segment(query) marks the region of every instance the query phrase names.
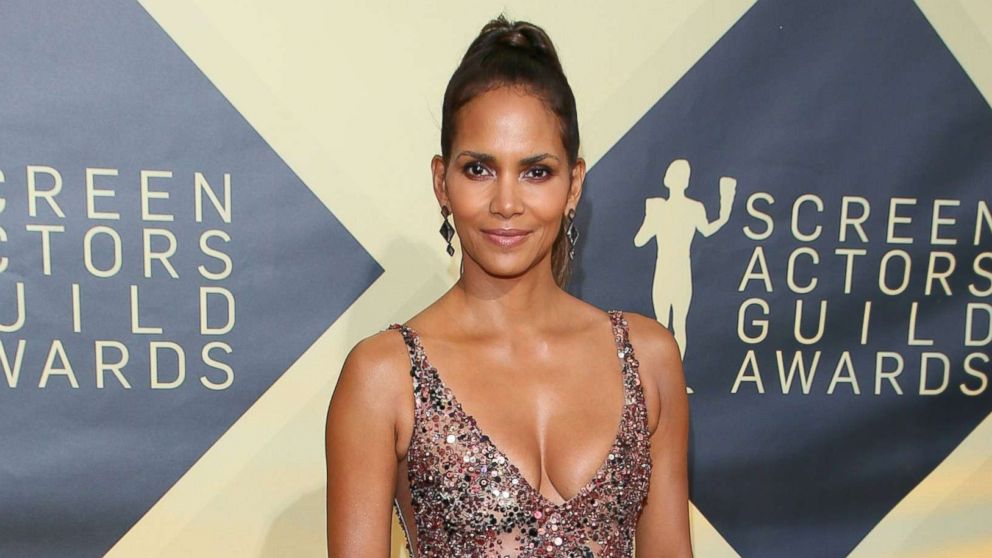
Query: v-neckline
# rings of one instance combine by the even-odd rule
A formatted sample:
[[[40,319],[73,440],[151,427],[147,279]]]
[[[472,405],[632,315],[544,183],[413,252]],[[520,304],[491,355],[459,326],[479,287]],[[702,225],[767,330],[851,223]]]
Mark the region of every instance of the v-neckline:
[[[555,510],[565,509],[579,500],[592,489],[596,482],[610,465],[610,456],[619,450],[623,438],[625,421],[630,399],[627,384],[627,363],[625,356],[634,351],[626,349],[626,335],[619,340],[616,335],[622,331],[622,310],[611,310],[607,312],[611,321],[611,329],[620,362],[620,375],[623,399],[623,403],[614,438],[602,462],[589,480],[573,496],[558,503],[551,500],[537,489],[522,473],[510,457],[497,445],[492,437],[484,433],[473,415],[466,411],[451,388],[443,381],[436,367],[431,364],[419,335],[412,327],[402,325],[411,335],[419,351],[423,370],[432,374],[433,378],[448,395],[450,403],[478,437],[481,444],[487,444],[498,457],[502,457],[505,465],[513,477],[518,478],[525,491],[535,497],[544,505]]]

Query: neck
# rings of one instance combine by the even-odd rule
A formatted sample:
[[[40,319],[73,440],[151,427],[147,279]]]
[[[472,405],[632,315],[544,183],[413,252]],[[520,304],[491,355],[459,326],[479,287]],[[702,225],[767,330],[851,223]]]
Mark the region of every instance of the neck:
[[[487,272],[469,258],[464,258],[464,272],[451,290],[452,302],[458,314],[457,322],[476,331],[505,331],[538,328],[554,317],[553,310],[558,307],[563,291],[553,280],[550,253],[531,268],[516,276],[495,276]]]

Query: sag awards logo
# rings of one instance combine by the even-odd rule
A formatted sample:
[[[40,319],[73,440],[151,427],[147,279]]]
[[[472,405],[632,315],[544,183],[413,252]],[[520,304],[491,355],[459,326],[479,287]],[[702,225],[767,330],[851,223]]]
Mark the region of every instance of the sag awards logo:
[[[728,392],[765,394],[774,389],[783,394],[884,394],[934,396],[954,390],[975,398],[987,391],[990,357],[987,350],[992,338],[992,250],[992,211],[984,199],[968,207],[962,199],[887,198],[881,210],[864,196],[838,195],[833,201],[809,192],[788,200],[778,200],[769,192],[755,191],[745,199],[746,222],[736,232],[749,253],[739,268],[720,271],[738,274],[736,309],[736,344],[721,344],[721,350],[739,350],[739,367],[727,383]],[[651,296],[657,320],[672,330],[683,356],[704,341],[688,342],[686,324],[693,298],[692,244],[697,235],[708,237],[721,230],[731,217],[737,180],[725,176],[719,180],[719,216],[710,222],[703,203],[688,197],[690,162],[679,158],[670,164],[663,179],[669,197],[646,199],[643,222],[633,241],[640,248],[656,237],[658,249]],[[883,232],[872,237],[868,222],[882,212]],[[827,238],[828,206],[840,209],[833,217],[836,236]],[[893,332],[901,339],[897,347],[890,346]]]
[[[116,168],[86,168],[81,176],[63,176],[63,172],[50,166],[28,165],[16,174],[0,172],[0,309],[0,364],[6,389],[48,388],[57,383],[71,387],[175,389],[191,382],[210,390],[226,390],[234,383],[235,371],[225,358],[234,351],[225,337],[236,324],[236,297],[227,283],[235,266],[228,248],[233,239],[227,230],[233,222],[231,174],[208,177],[199,172],[180,178],[171,170],[142,170],[127,178]],[[199,316],[181,316],[186,326],[169,331],[158,320],[175,322],[180,309],[197,307]],[[169,299],[177,283],[197,299],[193,301]],[[40,368],[27,370],[25,362],[34,354]],[[195,239],[190,238],[189,216],[200,232]],[[179,188],[189,189],[182,196],[176,195]],[[25,223],[13,229],[11,221]],[[156,293],[158,287],[171,294]]]

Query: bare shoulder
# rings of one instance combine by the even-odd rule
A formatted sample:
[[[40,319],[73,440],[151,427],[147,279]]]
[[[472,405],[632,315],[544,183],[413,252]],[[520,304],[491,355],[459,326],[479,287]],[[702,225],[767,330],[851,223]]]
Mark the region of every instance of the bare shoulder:
[[[623,312],[628,324],[629,339],[639,364],[638,371],[645,390],[646,401],[653,422],[667,402],[686,397],[685,379],[678,344],[670,331],[654,319],[635,312]]]
[[[630,341],[637,355],[639,362],[643,365],[645,361],[660,364],[669,363],[674,359],[680,361],[680,355],[679,348],[675,339],[671,332],[657,321],[640,313],[626,311],[622,314],[627,321]]]
[[[365,337],[356,343],[346,356],[331,399],[328,420],[333,420],[331,416],[344,414],[361,416],[363,421],[377,420],[389,422],[396,428],[398,422],[411,405],[412,389],[409,373],[411,365],[407,348],[398,330],[386,329]]]
[[[394,380],[398,370],[406,370],[410,367],[409,354],[399,330],[385,329],[372,334],[362,339],[355,344],[346,356],[343,366],[339,383],[345,379],[345,375],[355,376],[354,381],[363,382],[389,383]]]

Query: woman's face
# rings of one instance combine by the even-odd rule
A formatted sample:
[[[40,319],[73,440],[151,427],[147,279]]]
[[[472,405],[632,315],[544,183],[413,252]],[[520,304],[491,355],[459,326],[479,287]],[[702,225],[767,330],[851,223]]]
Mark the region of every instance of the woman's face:
[[[463,250],[465,268],[475,264],[493,276],[514,277],[547,260],[550,272],[550,253],[565,214],[578,203],[586,165],[580,158],[570,170],[557,116],[538,98],[518,87],[501,87],[476,96],[456,113],[456,127],[448,165],[437,155],[432,162],[435,192],[441,205],[448,205]]]

